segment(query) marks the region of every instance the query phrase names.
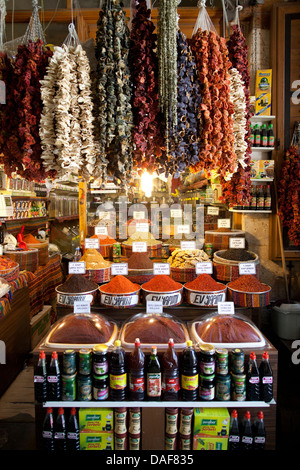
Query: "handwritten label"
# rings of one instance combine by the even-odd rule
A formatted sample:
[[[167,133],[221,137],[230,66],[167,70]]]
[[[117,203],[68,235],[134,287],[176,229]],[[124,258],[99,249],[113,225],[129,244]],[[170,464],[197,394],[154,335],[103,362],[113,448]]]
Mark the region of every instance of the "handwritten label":
[[[95,234],[100,235],[107,235],[108,233],[107,226],[96,226],[95,229]]]
[[[115,263],[111,264],[111,274],[114,275],[128,275],[128,263]]]
[[[80,262],[80,261],[78,262],[69,262],[68,266],[68,270],[69,274],[85,274],[86,271],[85,262]]]
[[[161,274],[166,275],[170,275],[170,264],[168,263],[154,263],[153,266],[153,272],[155,275],[159,275]]]
[[[99,243],[99,239],[95,238],[88,238],[90,239],[85,239],[85,248],[88,249],[88,248],[93,249],[99,249],[100,244]]]
[[[110,212],[104,211],[100,211],[98,214],[99,219],[109,220],[110,218]]]
[[[147,242],[133,242],[132,245],[132,252],[147,252]]]
[[[219,215],[219,209],[220,208],[216,207],[209,206],[207,209],[207,215]]]
[[[256,267],[254,263],[239,263],[239,274],[242,275],[249,275],[247,274],[255,275],[256,273]]]
[[[149,230],[149,224],[147,223],[136,223],[136,231],[139,232],[148,232]]]
[[[170,214],[172,218],[182,218],[182,209],[171,209]]]
[[[145,213],[142,211],[134,211],[133,214],[133,218],[136,219],[144,219],[145,217]]]
[[[188,225],[179,225],[175,226],[177,227],[177,233],[180,234],[189,234],[190,232],[190,226]]]
[[[233,314],[235,313],[234,306],[234,302],[228,301],[224,301],[226,302],[218,302],[218,313],[221,314]]]
[[[229,237],[229,247],[231,248],[235,248],[244,249],[245,247],[245,238],[235,238],[231,237],[230,239]]]
[[[80,302],[76,301],[75,303],[74,301],[74,313],[90,313],[91,309],[91,303],[89,302]]]
[[[149,313],[154,313],[161,314],[163,311],[163,302],[161,301],[149,301],[149,299],[146,303],[146,312]]]
[[[230,221],[231,223],[230,219],[218,219],[218,228],[230,228]]]
[[[181,241],[181,249],[184,250],[194,250],[196,248],[196,244],[195,241]]]
[[[201,274],[205,273],[208,274],[212,274],[213,272],[213,267],[212,262],[198,262],[196,265],[196,274]]]

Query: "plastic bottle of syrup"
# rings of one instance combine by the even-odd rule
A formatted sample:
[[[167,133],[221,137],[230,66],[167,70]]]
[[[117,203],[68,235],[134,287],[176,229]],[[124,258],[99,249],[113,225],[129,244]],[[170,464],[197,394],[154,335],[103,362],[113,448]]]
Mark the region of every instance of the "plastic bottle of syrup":
[[[179,374],[178,357],[175,351],[174,341],[171,337],[168,343],[168,347],[167,351],[163,354],[162,361],[162,397],[164,401],[174,401],[178,400],[178,396],[180,387],[179,380]]]
[[[244,451],[253,449],[253,438],[251,422],[251,416],[249,411],[246,411],[243,419],[241,433],[240,450]]]
[[[43,423],[42,435],[43,443],[43,449],[49,451],[53,451],[54,449],[54,426],[53,413],[53,409],[51,408],[47,408],[46,414]]]
[[[273,124],[271,124],[269,125],[268,134],[268,147],[274,147],[274,142],[275,140],[274,135]]]
[[[257,196],[256,187],[254,184],[251,188],[251,195],[250,210],[256,210],[257,208]]]
[[[264,450],[265,446],[266,438],[266,432],[264,422],[264,416],[262,411],[259,411],[255,420],[254,420],[252,432],[253,432],[253,450]]]
[[[254,145],[254,128],[253,124],[250,124],[249,138],[251,145],[252,148]]]
[[[264,210],[271,210],[271,196],[270,185],[267,185],[264,196]]]
[[[80,450],[79,431],[79,427],[76,413],[76,409],[74,406],[72,409],[71,407],[69,419],[67,423],[66,445],[67,452],[68,451],[75,451]]]
[[[194,349],[192,341],[188,340],[187,345],[182,354],[181,363],[181,385],[182,399],[186,401],[192,401],[197,400],[198,394],[199,383],[198,368],[198,361],[196,353]]]
[[[254,146],[257,147],[261,147],[261,132],[258,124],[255,125],[254,138]]]
[[[54,447],[55,451],[65,451],[66,449],[66,427],[64,409],[60,407],[58,410],[57,418],[56,419],[54,429]]]
[[[136,337],[135,342],[135,346],[134,350],[130,353],[129,358],[129,381],[128,379],[129,387],[129,399],[136,401],[144,400],[145,394],[145,356],[142,350],[141,351],[140,339]]]
[[[260,381],[260,398],[262,401],[269,402],[272,400],[273,396],[273,373],[269,360],[269,355],[267,351],[265,351],[262,356],[262,360],[259,367]]]
[[[247,379],[246,388],[246,392],[247,400],[252,401],[258,401],[260,398],[260,379],[259,372],[256,360],[256,355],[253,351],[250,354],[247,374],[246,381]]]
[[[157,354],[157,346],[152,346],[151,352],[149,360],[147,367],[147,399],[153,401],[157,401],[161,400],[161,368]]]
[[[261,210],[260,211],[264,210],[264,195],[263,186],[261,185],[260,184],[257,190],[257,210]]]
[[[111,353],[109,360],[109,374],[110,400],[116,401],[125,400],[127,391],[127,377],[125,359],[126,361],[125,352],[121,345],[121,341],[116,339],[115,343],[115,347]]]
[[[238,419],[238,415],[237,410],[232,410],[230,418],[229,432],[228,445],[228,449],[232,451],[239,450],[240,444],[240,435]]]
[[[46,359],[44,351],[41,351],[39,355],[38,362],[35,368],[34,375],[34,382],[35,398],[37,402],[42,403],[46,401],[47,399],[47,376],[46,363]]]
[[[263,124],[261,127],[261,146],[263,147],[267,147],[268,145],[268,132],[266,126],[266,124]]]
[[[60,377],[60,370],[58,360],[58,356],[56,351],[53,351],[51,358],[50,364],[48,369],[47,380],[47,399],[48,401],[52,401],[59,400],[61,396]]]

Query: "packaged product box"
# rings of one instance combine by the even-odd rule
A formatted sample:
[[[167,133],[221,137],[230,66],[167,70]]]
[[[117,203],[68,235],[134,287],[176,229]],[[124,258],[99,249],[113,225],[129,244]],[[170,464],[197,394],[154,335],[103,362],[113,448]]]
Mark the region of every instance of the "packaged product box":
[[[34,349],[37,344],[41,341],[50,328],[51,324],[51,314],[52,306],[45,305],[41,311],[32,317],[30,321],[31,335],[31,349]]]
[[[194,422],[193,437],[210,437],[223,438],[228,437],[229,431],[230,415],[227,408],[194,408]]]
[[[79,408],[79,426],[80,432],[87,433],[109,433],[113,431],[113,409],[109,408]]]
[[[274,178],[274,165],[275,161],[273,160],[251,160],[250,167],[251,165],[251,178],[258,179]]]
[[[81,430],[79,434],[80,446],[80,450],[114,450],[114,437],[113,432],[105,432],[101,433],[93,432],[81,432]]]
[[[271,115],[271,101],[272,95],[271,96],[272,79],[272,69],[267,69],[263,70],[257,70],[256,76],[255,95],[255,115]]]
[[[223,450],[227,450],[228,448],[228,439],[227,437],[223,438],[212,437],[206,438],[208,437],[200,437],[195,436],[193,440],[193,450],[216,450],[218,451]]]

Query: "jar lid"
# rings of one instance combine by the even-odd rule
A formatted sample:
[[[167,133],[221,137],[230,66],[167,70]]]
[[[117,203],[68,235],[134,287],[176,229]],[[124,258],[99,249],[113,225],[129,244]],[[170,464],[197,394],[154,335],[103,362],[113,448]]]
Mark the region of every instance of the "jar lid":
[[[108,349],[108,347],[104,344],[98,344],[94,346],[93,351],[93,352],[100,353],[106,353]]]
[[[200,350],[205,353],[210,354],[214,354],[215,352],[215,347],[213,345],[209,344],[203,344],[202,346],[201,344]]]

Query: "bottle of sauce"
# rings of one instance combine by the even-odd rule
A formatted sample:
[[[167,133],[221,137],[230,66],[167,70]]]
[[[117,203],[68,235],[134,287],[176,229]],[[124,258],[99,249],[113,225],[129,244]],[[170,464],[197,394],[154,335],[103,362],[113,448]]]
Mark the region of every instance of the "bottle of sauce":
[[[271,210],[271,196],[270,185],[267,185],[264,196],[264,210]]]
[[[261,132],[258,124],[255,125],[255,129],[254,138],[255,138],[254,142],[254,146],[257,147],[261,147]]]
[[[268,134],[268,147],[274,147],[275,139],[274,135],[273,124],[271,124],[269,125]]]
[[[253,124],[250,124],[250,129],[249,138],[251,145],[252,148],[254,145],[254,133]]]
[[[35,398],[37,402],[42,403],[46,401],[47,399],[47,376],[46,363],[46,359],[44,351],[41,351],[39,354],[38,362],[35,368],[34,375],[34,384]]]
[[[66,449],[66,426],[64,410],[61,406],[58,410],[58,412],[55,424],[54,431],[54,447],[55,451],[65,451]]]
[[[153,401],[159,401],[161,398],[161,368],[157,354],[157,346],[152,346],[151,352],[147,368],[147,399]]]
[[[144,400],[145,394],[145,356],[142,350],[141,351],[140,339],[136,337],[134,350],[130,353],[129,358],[129,394],[129,399],[136,401]]]
[[[250,355],[246,380],[247,380],[246,385],[246,392],[247,400],[252,401],[258,401],[260,398],[260,381],[259,372],[256,360],[256,354],[253,352],[251,352]]]
[[[171,337],[168,343],[168,347],[167,351],[163,354],[162,361],[162,399],[165,401],[174,401],[178,400],[178,396],[180,387],[179,380],[179,374],[178,357],[175,351],[174,341]]]
[[[43,443],[43,448],[47,451],[54,451],[54,426],[53,413],[53,409],[51,408],[47,408],[46,414],[43,423],[42,435]]]
[[[261,127],[261,146],[265,148],[268,146],[268,132],[266,126],[266,124],[263,124]]]
[[[257,210],[264,210],[264,196],[263,187],[261,184],[258,188],[257,195]]]
[[[79,431],[79,427],[77,418],[76,413],[76,408],[72,407],[70,411],[70,414],[69,419],[67,424],[66,443],[66,447],[67,451],[75,451],[80,450]]]
[[[251,422],[251,416],[249,411],[246,411],[243,419],[241,433],[240,449],[241,451],[245,451],[252,450],[253,446],[253,438]]]
[[[265,446],[266,438],[266,432],[264,422],[264,416],[262,411],[259,411],[255,420],[253,424],[253,450],[260,450],[258,451],[264,450]]]
[[[58,356],[56,351],[53,351],[51,358],[50,364],[48,369],[47,380],[47,400],[51,401],[60,400],[61,395],[60,378],[60,370],[58,360]]]
[[[111,401],[118,401],[125,400],[126,396],[127,388],[127,377],[125,359],[125,352],[121,345],[121,341],[116,339],[114,348],[111,353],[109,361],[109,385],[110,389],[109,392]]]
[[[237,410],[232,410],[230,418],[229,430],[228,445],[228,450],[235,451],[235,450],[239,450],[240,444],[240,433],[238,419],[238,415]]]
[[[256,210],[257,208],[257,200],[256,187],[254,184],[251,188],[251,195],[250,210]]]
[[[192,401],[197,400],[198,394],[199,383],[198,368],[198,361],[196,353],[194,349],[192,341],[188,340],[187,345],[182,354],[181,361],[181,385],[182,399],[186,401]]]
[[[267,403],[271,401],[273,397],[273,373],[269,360],[269,355],[267,351],[266,350],[263,354],[262,360],[259,367],[260,381],[260,396],[261,400],[267,402]]]

